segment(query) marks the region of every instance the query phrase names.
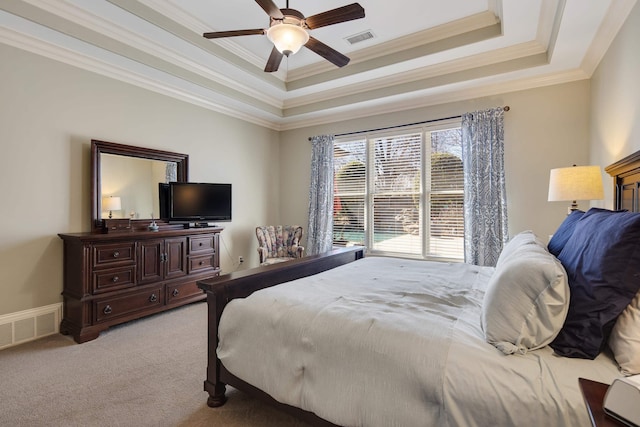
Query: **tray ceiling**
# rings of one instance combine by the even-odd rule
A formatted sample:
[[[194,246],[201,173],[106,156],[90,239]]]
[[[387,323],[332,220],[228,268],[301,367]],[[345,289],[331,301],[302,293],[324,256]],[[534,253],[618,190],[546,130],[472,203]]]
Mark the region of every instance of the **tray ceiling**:
[[[311,30],[311,35],[351,58],[350,64],[340,69],[305,48],[283,61],[277,74],[262,71],[273,46],[265,36],[257,35],[210,40],[201,37],[204,32],[269,27],[269,18],[254,0],[13,0],[0,3],[0,42],[274,129],[282,130],[472,98],[589,78],[637,0],[484,0],[397,0],[393,2],[358,0],[365,10],[366,18]],[[290,0],[289,6],[308,16],[354,2],[349,0]],[[286,0],[273,0],[281,8],[286,7]],[[349,38],[365,40],[351,44]]]

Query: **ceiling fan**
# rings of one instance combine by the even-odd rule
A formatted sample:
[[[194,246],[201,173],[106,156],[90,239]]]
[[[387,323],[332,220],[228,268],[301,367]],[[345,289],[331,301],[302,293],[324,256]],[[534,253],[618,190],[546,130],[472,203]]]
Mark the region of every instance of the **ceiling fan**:
[[[309,35],[308,31],[322,27],[352,20],[363,18],[365,14],[364,9],[357,3],[352,4],[327,11],[308,17],[304,16],[301,12],[289,8],[289,1],[286,2],[286,8],[279,9],[272,0],[255,0],[270,17],[269,29],[257,29],[211,32],[203,33],[204,37],[209,39],[249,35],[265,35],[275,44],[264,70],[266,72],[276,72],[284,56],[295,54],[303,45],[332,63],[339,67],[345,66],[351,59]]]

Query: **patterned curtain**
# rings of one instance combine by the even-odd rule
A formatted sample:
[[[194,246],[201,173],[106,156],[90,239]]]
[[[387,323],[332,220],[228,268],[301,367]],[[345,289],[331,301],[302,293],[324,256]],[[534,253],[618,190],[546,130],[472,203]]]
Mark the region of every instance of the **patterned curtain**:
[[[332,227],[333,215],[333,145],[334,137],[330,135],[321,135],[310,138],[312,146],[311,175],[309,198],[309,217],[308,221],[309,227],[306,245],[307,255],[312,255],[331,250],[333,243],[333,231]]]
[[[504,111],[502,107],[488,110],[462,114],[462,151],[464,175],[465,263],[485,266],[495,266],[503,246],[508,239],[508,233],[505,176],[504,169],[504,129],[503,125]]]

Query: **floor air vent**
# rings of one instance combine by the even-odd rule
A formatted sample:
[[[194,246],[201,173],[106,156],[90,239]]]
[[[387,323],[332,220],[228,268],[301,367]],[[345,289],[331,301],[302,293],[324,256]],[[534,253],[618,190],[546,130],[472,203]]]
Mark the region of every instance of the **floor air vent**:
[[[62,303],[59,303],[0,316],[0,349],[6,348],[59,332],[59,326],[62,314]]]

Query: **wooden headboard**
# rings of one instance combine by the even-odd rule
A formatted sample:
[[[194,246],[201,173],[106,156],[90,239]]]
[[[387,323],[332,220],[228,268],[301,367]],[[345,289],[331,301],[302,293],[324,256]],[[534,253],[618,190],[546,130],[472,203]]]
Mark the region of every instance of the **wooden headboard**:
[[[618,210],[623,209],[634,212],[640,212],[639,192],[640,188],[640,151],[638,151],[610,165],[605,168],[606,172],[613,177],[614,185],[614,209]]]

